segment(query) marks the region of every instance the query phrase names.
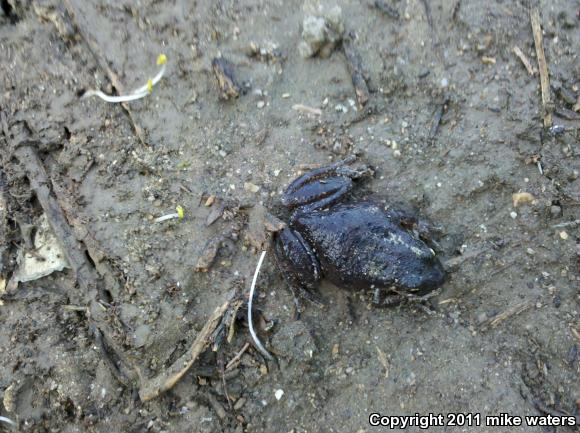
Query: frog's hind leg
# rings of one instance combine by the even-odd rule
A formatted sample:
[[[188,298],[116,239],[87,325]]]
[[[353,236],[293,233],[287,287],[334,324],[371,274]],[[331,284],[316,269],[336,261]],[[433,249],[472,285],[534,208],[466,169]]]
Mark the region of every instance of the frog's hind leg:
[[[320,266],[312,249],[310,246],[299,233],[289,228],[286,228],[278,233],[275,243],[275,254],[278,266],[292,291],[298,311],[301,311],[300,299],[306,299],[319,305],[324,305],[323,299],[313,291],[318,284],[321,278],[321,271]]]
[[[346,166],[354,160],[353,158],[348,158],[341,161],[307,172],[292,182],[284,192],[282,199],[282,203],[289,208],[301,207],[301,211],[310,211],[318,209],[322,209],[336,203],[352,189],[353,185],[353,179],[357,179],[372,173],[372,170],[366,166],[355,168]]]

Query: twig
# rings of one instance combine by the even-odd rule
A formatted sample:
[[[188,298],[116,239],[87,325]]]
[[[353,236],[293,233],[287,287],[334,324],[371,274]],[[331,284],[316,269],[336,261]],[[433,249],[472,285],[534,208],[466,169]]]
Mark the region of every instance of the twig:
[[[439,104],[434,112],[429,133],[429,138],[432,142],[434,140],[439,130],[441,122],[442,117],[446,110],[450,99],[446,97],[441,104]]]
[[[98,273],[103,279],[105,284],[99,291],[101,298],[104,294],[104,287],[115,299],[119,294],[121,285],[117,278],[108,258],[97,241],[88,230],[87,223],[79,216],[78,212],[71,203],[74,201],[66,187],[56,180],[53,174],[50,178],[53,191],[57,201],[66,216],[68,222],[72,228],[77,239],[90,257],[95,268]],[[48,156],[49,167],[53,167],[54,160]],[[52,175],[56,170],[50,170]]]
[[[530,76],[533,76],[535,72],[531,63],[529,60],[521,50],[518,46],[514,46],[513,49],[514,54],[519,58],[526,69]]]
[[[375,8],[384,14],[394,19],[399,19],[399,12],[394,7],[382,0],[375,0],[373,4],[374,8]]]
[[[576,219],[578,220],[571,221],[553,225],[550,227],[555,228],[574,228],[580,226],[580,219]]]
[[[102,335],[104,340],[122,364],[115,368],[126,378],[122,378],[114,372],[116,377],[124,384],[128,384],[129,379],[132,375],[128,373],[127,364],[122,354],[123,352],[111,337],[114,333],[108,324],[100,318],[102,314],[102,307],[98,300],[99,293],[98,276],[93,266],[85,254],[85,250],[77,239],[73,230],[67,221],[64,212],[50,188],[51,182],[48,177],[44,166],[32,144],[27,143],[16,149],[14,154],[23,165],[32,188],[49,221],[50,226],[62,247],[69,264],[73,271],[76,280],[81,290],[82,298],[90,305],[88,309],[90,313],[88,317],[90,325],[95,327],[99,334],[95,333],[95,339]],[[110,355],[106,346],[98,344],[104,359],[108,362]]]
[[[361,56],[360,56],[353,43],[352,38],[349,34],[343,41],[342,45],[348,68],[356,94],[358,104],[361,109],[364,107],[370,98],[370,94],[364,75]]]
[[[242,355],[246,352],[250,345],[250,343],[245,343],[241,350],[228,362],[225,368],[226,372],[230,370],[240,359]]]
[[[97,287],[96,282],[97,276],[67,221],[64,212],[54,197],[50,188],[50,183],[44,165],[40,160],[35,148],[29,145],[24,145],[15,150],[15,155],[25,168],[31,187],[46,215],[53,231],[64,250],[65,255],[78,283],[86,292],[86,301],[96,298]]]
[[[385,379],[388,379],[389,375],[389,367],[390,367],[388,359],[385,353],[377,346],[376,347],[378,353],[378,357],[379,361],[382,365],[385,371]]]
[[[209,318],[207,322],[195,339],[190,349],[166,370],[157,376],[149,380],[142,380],[139,392],[140,399],[144,402],[153,399],[172,388],[187,372],[211,342],[210,337],[220,322],[223,315],[229,307],[230,302],[229,300],[216,308]]]
[[[548,128],[552,126],[551,102],[549,78],[549,74],[543,46],[543,38],[539,13],[538,9],[535,8],[530,11],[530,16],[536,51],[539,68],[540,79],[542,99],[544,128]]]
[[[122,84],[117,74],[111,69],[107,60],[97,43],[87,30],[85,30],[78,19],[78,15],[75,8],[70,0],[65,0],[64,3],[74,25],[77,29],[79,34],[85,42],[100,68],[104,71],[119,94],[125,94],[124,86]],[[135,132],[142,145],[147,146],[144,131],[137,122],[128,104],[125,102],[121,104],[126,112],[131,122]]]
[[[255,344],[259,351],[269,360],[273,360],[272,356],[263,346],[255,332],[253,324],[253,317],[252,308],[254,293],[258,275],[263,261],[267,251],[262,251],[261,255],[256,268],[251,285],[248,303],[248,317],[249,327],[250,333]]]
[[[108,347],[105,343],[102,332],[93,322],[89,327],[95,339],[96,344],[98,348],[101,353],[104,360],[107,365],[115,378],[121,383],[125,385],[129,385],[129,379],[120,366],[115,362],[113,358],[109,352]]]
[[[323,113],[322,112],[319,108],[315,108],[301,104],[294,104],[292,107],[293,110],[301,112],[308,114],[319,116]]]
[[[497,327],[501,323],[511,317],[519,314],[525,311],[532,306],[532,301],[526,301],[519,304],[514,305],[503,312],[496,315],[490,318],[483,323],[481,327],[485,328],[489,326],[493,328]]]

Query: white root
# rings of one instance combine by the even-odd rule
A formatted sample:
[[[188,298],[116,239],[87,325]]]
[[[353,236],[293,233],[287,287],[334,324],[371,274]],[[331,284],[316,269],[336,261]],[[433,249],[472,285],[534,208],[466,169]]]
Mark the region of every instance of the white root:
[[[248,304],[248,317],[249,327],[250,333],[255,344],[259,351],[269,360],[273,360],[272,356],[264,347],[260,341],[254,329],[253,322],[252,306],[257,278],[264,259],[267,251],[262,251],[255,271],[250,289]]]

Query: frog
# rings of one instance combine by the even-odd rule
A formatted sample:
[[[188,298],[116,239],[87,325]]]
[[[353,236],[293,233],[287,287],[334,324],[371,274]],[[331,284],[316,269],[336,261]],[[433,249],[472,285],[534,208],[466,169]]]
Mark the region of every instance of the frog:
[[[426,220],[403,208],[390,207],[377,199],[346,200],[357,181],[372,176],[373,170],[365,165],[355,168],[350,166],[356,157],[352,156],[345,159],[307,172],[290,183],[283,193],[281,199],[282,205],[291,211],[289,223],[277,233],[274,242],[274,251],[278,267],[292,291],[298,312],[302,310],[300,300],[304,298],[318,304],[326,304],[316,291],[323,278],[338,287],[352,291],[372,291],[372,302],[376,307],[397,305],[406,300],[424,300],[434,295],[446,280],[446,273],[435,249],[437,245],[432,236],[432,227]]]

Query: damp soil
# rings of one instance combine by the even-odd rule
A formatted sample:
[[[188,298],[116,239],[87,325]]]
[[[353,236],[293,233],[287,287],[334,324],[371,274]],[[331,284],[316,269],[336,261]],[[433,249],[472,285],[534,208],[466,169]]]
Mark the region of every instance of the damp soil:
[[[206,352],[172,390],[148,402],[140,402],[134,381],[120,382],[105,358],[86,315],[86,298],[70,269],[4,289],[0,310],[0,415],[16,420],[21,431],[48,432],[378,432],[390,429],[368,425],[369,414],[399,415],[465,413],[488,415],[578,415],[580,402],[579,227],[568,223],[580,217],[580,155],[577,114],[580,38],[577,1],[386,0],[394,15],[373,7],[373,2],[339,1],[353,49],[358,51],[369,91],[367,105],[359,107],[344,54],[339,46],[328,58],[302,58],[298,51],[304,14],[301,1],[103,1],[7,0],[0,2],[0,107],[2,111],[1,286],[16,272],[18,251],[31,247],[30,238],[43,213],[15,149],[32,145],[52,181],[67,198],[67,213],[94,241],[111,278],[100,281],[100,310],[126,362],[145,379],[161,373],[186,351],[212,312],[234,288],[248,290],[261,248],[269,249],[257,285],[261,338],[278,361],[269,363],[251,344],[226,380],[219,369],[251,341],[243,319],[238,322],[232,340]],[[353,193],[415,208],[436,226],[441,258],[451,269],[440,294],[426,305],[406,304],[391,308],[373,309],[369,293],[351,293],[324,283],[319,290],[327,305],[307,304],[297,320],[292,296],[275,264],[266,225],[268,211],[284,219],[278,196],[288,183],[305,170],[352,154],[373,167],[376,174]],[[539,74],[530,75],[513,50],[516,45],[538,69],[528,11],[536,6],[540,11],[557,128],[544,128]],[[150,95],[125,107],[79,96],[85,89],[135,89],[156,73],[155,59],[162,52],[168,56],[167,72]],[[222,56],[236,76],[225,101],[214,74],[212,59]],[[523,426],[508,428],[515,432],[565,432],[576,428]],[[432,427],[432,431],[490,432],[482,426]],[[180,205],[185,218],[156,223],[154,219],[173,212]],[[513,193],[528,192],[534,199],[514,206]],[[210,263],[206,272],[195,272],[201,257]],[[214,260],[206,246],[219,239]]]

